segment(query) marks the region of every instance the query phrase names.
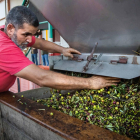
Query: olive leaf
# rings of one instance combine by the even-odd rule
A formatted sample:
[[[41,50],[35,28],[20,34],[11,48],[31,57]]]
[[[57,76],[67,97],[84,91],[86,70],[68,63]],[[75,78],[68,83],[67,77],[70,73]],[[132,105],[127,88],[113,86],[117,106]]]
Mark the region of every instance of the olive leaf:
[[[71,101],[72,102],[73,102],[75,97],[73,95]]]
[[[136,110],[136,107],[134,105],[133,107],[129,107],[132,108],[134,110]]]
[[[109,127],[106,128],[109,129],[111,131],[113,131],[113,128]]]
[[[119,111],[122,113],[124,113],[124,111],[122,110]]]
[[[111,128],[115,126],[112,126],[112,124],[106,125],[107,128]]]
[[[90,98],[92,102],[93,98],[90,94]]]
[[[134,92],[137,92],[137,89],[133,89]]]
[[[71,116],[73,115],[71,110],[69,113],[70,117]]]

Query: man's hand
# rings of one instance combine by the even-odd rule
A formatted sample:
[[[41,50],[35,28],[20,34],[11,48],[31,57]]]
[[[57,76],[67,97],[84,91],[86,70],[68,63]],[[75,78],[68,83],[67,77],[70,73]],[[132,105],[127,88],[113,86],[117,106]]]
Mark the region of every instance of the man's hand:
[[[70,48],[64,48],[62,53],[63,53],[64,56],[73,58],[73,55],[74,54],[80,54],[78,55],[82,54],[78,51],[74,49]],[[72,54],[72,53],[73,53],[73,54]]]
[[[113,85],[117,85],[117,83],[121,81],[120,80],[119,78],[107,77],[98,76],[94,76],[90,78],[90,87],[88,88],[93,89],[99,89]]]

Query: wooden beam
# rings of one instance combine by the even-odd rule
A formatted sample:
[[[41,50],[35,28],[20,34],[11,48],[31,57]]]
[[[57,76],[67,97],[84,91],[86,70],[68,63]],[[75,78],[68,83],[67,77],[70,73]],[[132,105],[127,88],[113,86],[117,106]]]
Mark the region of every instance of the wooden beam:
[[[1,18],[0,21],[5,19],[5,17],[3,18]]]
[[[10,0],[7,0],[7,4],[8,12],[9,12],[11,8],[10,5]]]
[[[0,2],[4,1],[5,0],[0,0]]]

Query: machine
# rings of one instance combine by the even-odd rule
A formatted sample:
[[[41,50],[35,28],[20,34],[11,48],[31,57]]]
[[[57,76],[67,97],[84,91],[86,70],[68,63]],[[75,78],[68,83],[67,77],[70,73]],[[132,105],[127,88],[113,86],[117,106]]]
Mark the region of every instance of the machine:
[[[73,59],[63,57],[63,56],[51,57],[51,70],[71,71],[90,74],[123,78],[124,79],[131,79],[140,76],[140,25],[140,0],[131,1],[133,0],[76,0],[30,0],[31,5],[39,11],[48,22],[56,29],[69,45],[69,46],[78,50],[83,54],[79,55],[74,55]],[[69,139],[74,140],[78,139],[83,140],[104,140],[102,139],[111,140],[129,140],[129,138],[91,124],[86,124],[79,120],[57,111],[51,108],[48,108],[31,100],[32,97],[37,99],[50,97],[50,88],[42,88],[34,90],[28,91],[16,94],[9,92],[0,94],[0,140],[57,140]],[[66,94],[68,91],[62,91],[62,94]],[[53,117],[49,114],[53,112]]]

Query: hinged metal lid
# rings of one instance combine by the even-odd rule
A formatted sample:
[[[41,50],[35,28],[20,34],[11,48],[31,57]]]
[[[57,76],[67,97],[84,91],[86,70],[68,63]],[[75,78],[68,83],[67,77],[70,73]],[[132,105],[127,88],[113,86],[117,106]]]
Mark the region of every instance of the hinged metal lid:
[[[99,75],[117,77],[129,79],[140,76],[140,56],[134,57],[134,51],[139,50],[140,46],[140,0],[30,0],[33,5],[35,6],[60,34],[67,42],[71,47],[76,49],[83,53],[82,55],[75,58],[77,60],[82,62],[73,61],[69,60],[63,60],[55,63],[54,68],[55,69],[71,71],[82,72]],[[96,42],[98,42],[98,45],[94,51],[97,55],[97,60],[95,60],[93,55],[93,60],[83,59],[84,56],[89,56]]]
[[[140,45],[140,0],[30,0],[32,3],[43,15],[45,17],[67,42],[71,47],[76,49],[83,53],[90,53],[95,43],[98,42],[98,46],[95,53],[109,53],[130,54],[134,54],[133,50],[137,50]]]

